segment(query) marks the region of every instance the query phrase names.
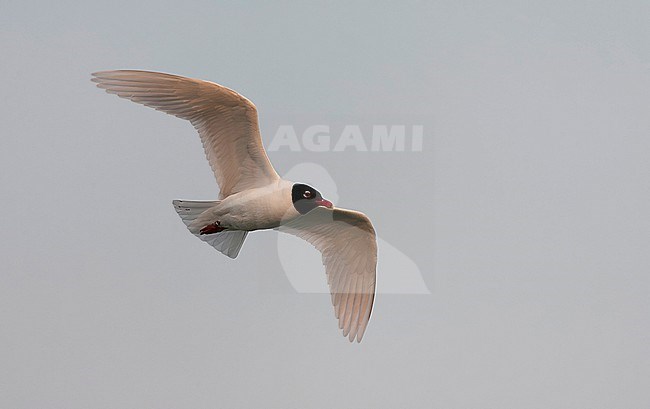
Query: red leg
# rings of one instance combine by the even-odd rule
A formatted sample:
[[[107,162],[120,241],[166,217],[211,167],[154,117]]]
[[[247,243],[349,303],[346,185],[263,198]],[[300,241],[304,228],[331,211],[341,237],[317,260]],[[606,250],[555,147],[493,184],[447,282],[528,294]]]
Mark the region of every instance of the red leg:
[[[226,229],[225,228],[220,226],[220,222],[218,221],[216,222],[208,225],[204,227],[200,230],[200,235],[203,235],[217,233],[222,231]]]

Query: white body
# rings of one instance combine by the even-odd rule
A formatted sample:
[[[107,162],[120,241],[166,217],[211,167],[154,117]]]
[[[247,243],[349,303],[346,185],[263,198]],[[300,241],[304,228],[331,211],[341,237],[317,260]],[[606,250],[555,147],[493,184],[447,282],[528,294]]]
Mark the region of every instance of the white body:
[[[229,196],[219,202],[214,206],[206,210],[201,214],[188,226],[191,231],[196,234],[205,226],[217,222],[222,227],[229,230],[249,231],[278,228],[283,223],[301,216],[294,207],[291,198],[291,189],[294,183],[280,179],[266,186],[247,190]]]

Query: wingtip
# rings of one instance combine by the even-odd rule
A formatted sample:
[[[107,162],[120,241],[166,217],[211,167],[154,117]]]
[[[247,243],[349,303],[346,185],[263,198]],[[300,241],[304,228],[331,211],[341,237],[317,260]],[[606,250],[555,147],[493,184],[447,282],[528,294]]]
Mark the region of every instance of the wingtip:
[[[112,79],[116,76],[123,74],[127,74],[127,75],[131,72],[145,72],[143,71],[132,70],[124,69],[118,69],[116,70],[104,70],[93,72],[91,73],[91,77],[95,78],[99,80],[103,79],[107,80]]]
[[[103,88],[101,86],[102,82],[110,79],[110,74],[116,72],[113,70],[102,70],[104,71],[99,71],[93,72],[89,75],[91,75],[90,81],[97,84],[97,87]]]
[[[350,343],[354,343],[356,340],[356,343],[361,343],[362,337],[364,336],[357,333],[351,333],[348,335],[343,334],[348,340]]]
[[[113,70],[100,70],[102,71],[97,71],[90,73],[91,77],[95,78],[99,78],[109,73],[114,72]]]

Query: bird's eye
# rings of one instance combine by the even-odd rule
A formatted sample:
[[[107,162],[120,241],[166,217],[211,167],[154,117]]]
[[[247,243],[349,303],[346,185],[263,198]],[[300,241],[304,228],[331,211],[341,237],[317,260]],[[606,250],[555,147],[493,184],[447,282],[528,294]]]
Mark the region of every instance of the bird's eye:
[[[311,198],[312,194],[310,191],[306,191],[303,193],[303,197],[307,199]]]

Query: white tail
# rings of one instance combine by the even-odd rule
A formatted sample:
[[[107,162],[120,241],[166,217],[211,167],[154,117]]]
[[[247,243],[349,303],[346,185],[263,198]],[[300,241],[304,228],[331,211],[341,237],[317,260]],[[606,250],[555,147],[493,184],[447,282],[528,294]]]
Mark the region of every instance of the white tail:
[[[201,240],[209,244],[223,254],[231,258],[236,258],[240,250],[247,235],[248,231],[223,231],[219,233],[203,235],[198,234],[190,229],[190,232]],[[220,201],[199,201],[173,200],[174,208],[182,220],[185,225],[189,228],[193,221],[199,217],[202,213],[211,208],[218,205]]]

